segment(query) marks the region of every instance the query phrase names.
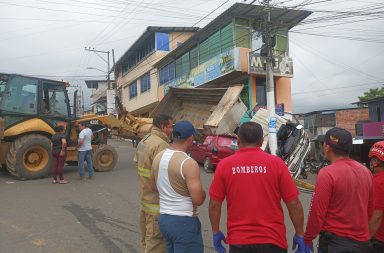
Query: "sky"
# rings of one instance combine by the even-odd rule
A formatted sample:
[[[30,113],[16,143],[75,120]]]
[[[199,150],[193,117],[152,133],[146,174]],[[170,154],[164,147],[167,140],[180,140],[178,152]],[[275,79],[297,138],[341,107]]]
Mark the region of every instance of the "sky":
[[[83,80],[94,79],[106,79],[103,71],[107,71],[106,54],[97,54],[84,50],[85,46],[104,51],[110,51],[114,49],[116,61],[144,31],[147,26],[194,26],[203,27],[213,19],[236,2],[259,4],[259,1],[209,0],[193,0],[187,1],[171,0],[0,0],[0,72],[17,73],[69,81],[73,87],[70,92],[82,88],[88,107],[90,93]],[[286,7],[314,11],[303,24],[293,28],[289,35],[290,45],[289,53],[293,60],[294,68],[294,77],[292,81],[292,96],[294,113],[351,107],[351,103],[358,101],[357,97],[371,88],[383,87],[384,81],[382,69],[384,65],[384,2],[380,0],[272,0],[271,5],[278,7]]]

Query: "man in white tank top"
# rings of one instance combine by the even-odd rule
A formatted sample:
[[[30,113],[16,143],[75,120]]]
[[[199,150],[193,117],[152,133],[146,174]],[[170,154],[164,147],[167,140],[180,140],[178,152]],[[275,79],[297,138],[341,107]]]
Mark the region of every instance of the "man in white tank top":
[[[166,240],[167,253],[204,253],[203,242],[201,232],[201,224],[198,218],[197,206],[203,205],[206,195],[202,187],[200,179],[200,168],[196,161],[189,157],[186,153],[189,148],[193,145],[193,137],[196,131],[191,123],[187,121],[180,121],[175,124],[173,130],[173,144],[168,148],[157,155],[153,161],[152,170],[152,187],[158,190],[160,199],[160,211],[159,224],[160,230]]]

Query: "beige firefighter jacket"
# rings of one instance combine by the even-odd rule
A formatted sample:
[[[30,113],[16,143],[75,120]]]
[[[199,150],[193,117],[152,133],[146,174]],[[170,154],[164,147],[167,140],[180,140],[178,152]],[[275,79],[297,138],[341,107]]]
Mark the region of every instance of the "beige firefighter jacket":
[[[156,155],[163,150],[169,147],[169,140],[165,133],[158,128],[153,126],[150,133],[143,138],[138,145],[136,153],[134,157],[134,161],[138,170],[139,180],[140,193],[141,207],[144,212],[151,214],[159,214],[159,193],[152,190],[150,180],[152,163]]]

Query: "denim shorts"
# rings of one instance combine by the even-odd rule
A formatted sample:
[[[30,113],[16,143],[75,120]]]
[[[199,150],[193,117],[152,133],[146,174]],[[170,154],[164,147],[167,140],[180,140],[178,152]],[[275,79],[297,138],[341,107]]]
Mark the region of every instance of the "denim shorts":
[[[201,224],[198,217],[179,216],[163,214],[160,214],[159,219],[159,227],[161,232],[166,240],[166,245],[167,253],[203,253],[204,251],[203,241],[201,231]]]

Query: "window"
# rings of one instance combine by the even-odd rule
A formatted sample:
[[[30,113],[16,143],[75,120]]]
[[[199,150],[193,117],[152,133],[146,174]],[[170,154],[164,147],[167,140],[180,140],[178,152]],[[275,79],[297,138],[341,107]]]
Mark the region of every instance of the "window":
[[[38,81],[35,79],[19,76],[11,76],[8,81],[4,94],[5,94],[2,100],[2,107],[4,111],[13,112],[23,113],[28,114],[37,114],[37,89]]]
[[[68,115],[68,111],[67,102],[65,94],[65,88],[61,85],[56,84],[54,83],[44,82],[43,85],[43,93],[44,97],[42,102],[41,105],[41,109],[42,113],[52,116],[58,117],[59,116],[63,116],[67,117]]]
[[[221,52],[224,52],[233,47],[233,23],[231,22],[220,30],[221,48]]]
[[[142,59],[146,57],[154,51],[155,47],[155,34],[153,34],[145,41],[139,46],[136,47],[129,50],[130,55],[122,62],[122,67],[123,75],[127,74],[130,70],[138,64]],[[160,36],[160,42],[159,40],[161,50],[166,50],[166,45],[170,43],[169,42],[165,43],[164,40],[165,42],[164,36]],[[169,52],[169,47],[168,50]]]
[[[142,77],[140,81],[141,85],[141,93],[145,92],[146,91],[150,90],[151,86],[150,88],[150,74],[149,72],[143,76]]]
[[[279,53],[288,52],[288,29],[286,28],[281,28],[277,31],[276,40],[276,44],[275,48]]]
[[[182,57],[178,57],[180,58],[176,59],[175,64],[175,75],[177,79],[179,77],[182,76]]]
[[[164,33],[156,32],[156,50],[165,51],[169,51],[169,35],[168,33]]]
[[[220,30],[210,36],[210,58],[211,58],[221,53],[221,47],[220,34]]]
[[[175,63],[173,62],[165,66],[159,70],[159,81],[160,85],[162,85],[166,83],[175,79]]]
[[[199,64],[201,64],[207,61],[208,61],[209,57],[209,44],[210,42],[207,38],[206,40],[201,43],[200,42],[199,49]]]
[[[198,48],[196,47],[190,50],[190,69],[192,69],[198,66]]]
[[[176,67],[175,65],[176,73],[176,78],[183,76],[188,74],[190,69],[189,64],[189,51],[182,56],[177,59],[176,60]]]
[[[137,81],[134,82],[129,85],[129,98],[131,99],[137,96]]]
[[[235,20],[235,35],[236,45],[237,47],[250,48],[250,34],[249,19],[237,18]]]
[[[201,64],[207,61],[215,56],[232,48],[233,48],[233,23],[231,22],[213,34],[204,41],[199,45],[199,64]]]
[[[183,75],[187,75],[188,74],[190,69],[189,62],[189,52],[188,52],[182,56],[182,73]]]

